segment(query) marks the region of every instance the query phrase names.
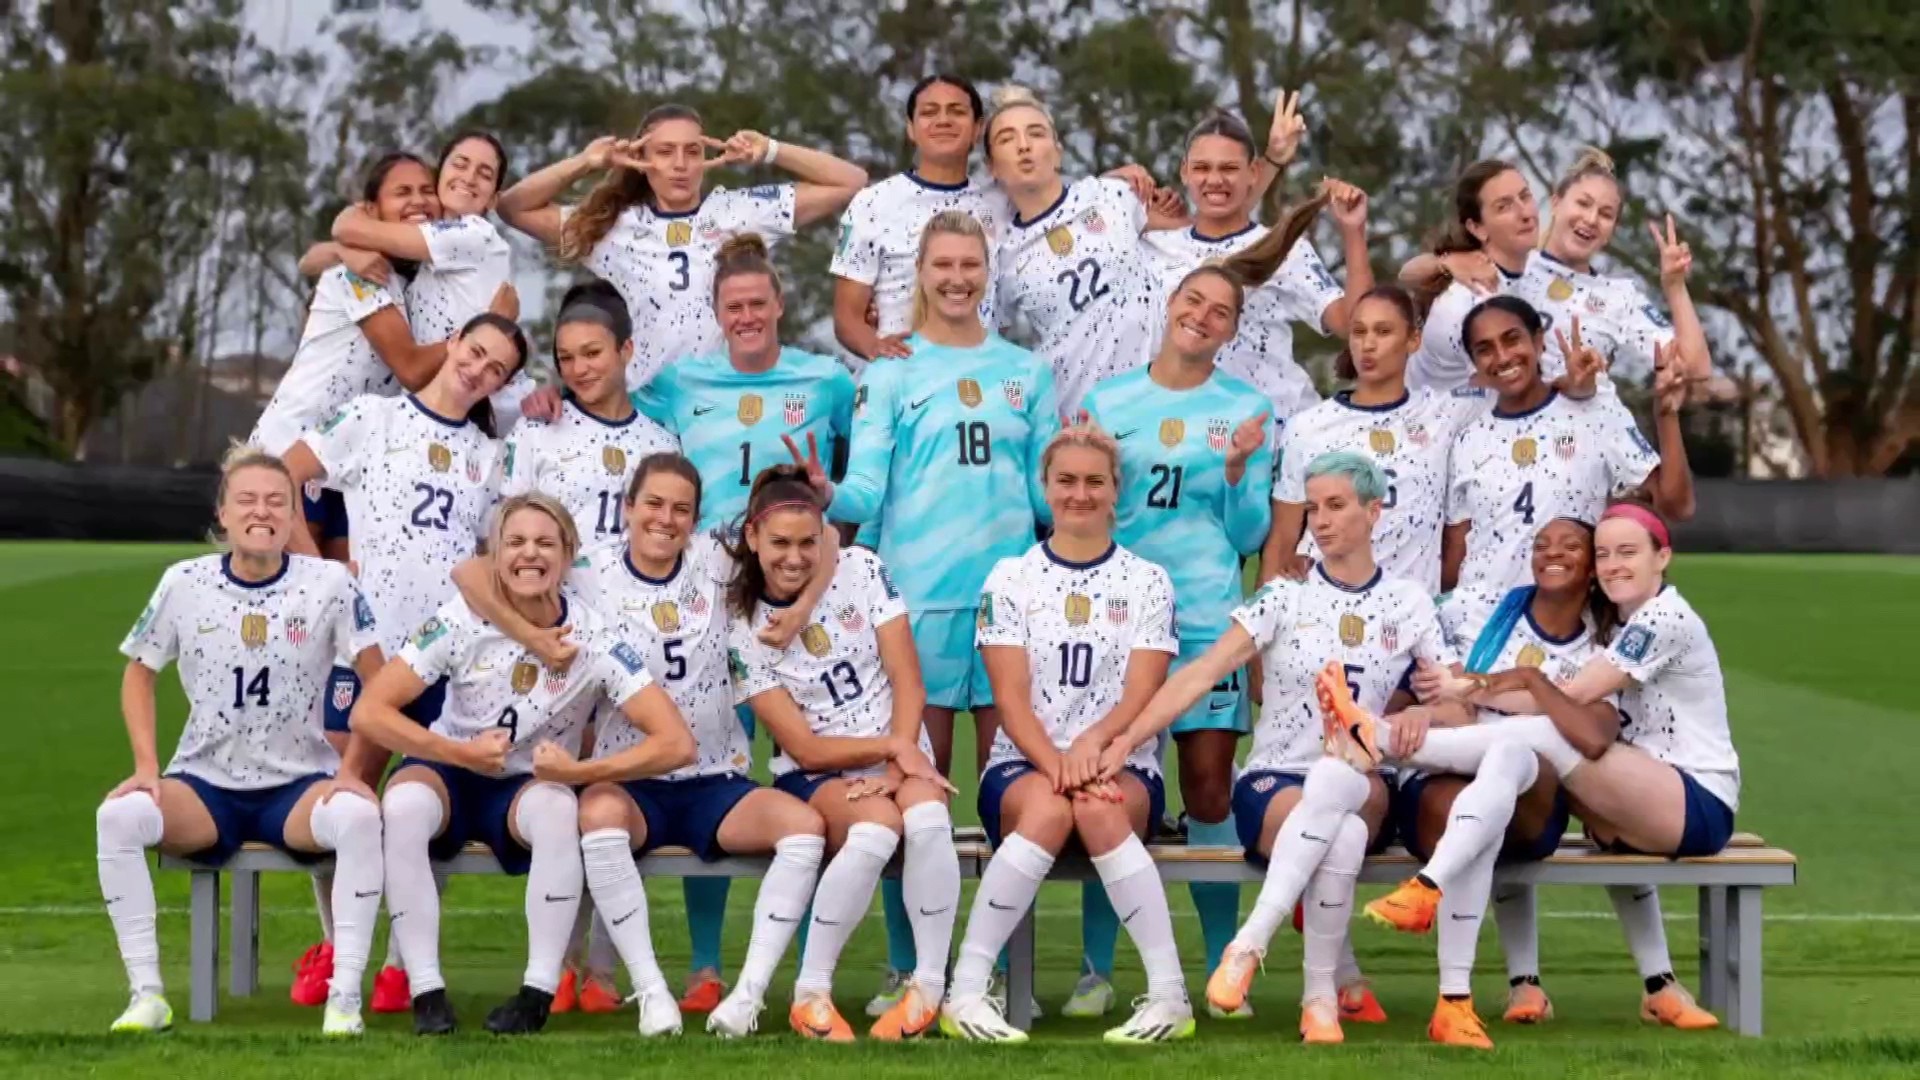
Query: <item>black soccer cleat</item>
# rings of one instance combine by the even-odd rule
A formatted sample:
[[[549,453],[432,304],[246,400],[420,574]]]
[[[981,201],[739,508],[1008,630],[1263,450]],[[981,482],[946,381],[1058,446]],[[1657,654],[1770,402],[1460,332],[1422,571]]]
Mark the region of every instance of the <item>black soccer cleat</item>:
[[[551,1010],[553,994],[523,984],[514,997],[489,1012],[485,1025],[488,1031],[498,1034],[523,1034],[539,1032],[544,1028]]]
[[[448,1035],[453,1033],[457,1026],[456,1018],[444,988],[431,990],[413,997],[412,1004],[415,1031],[417,1035]]]

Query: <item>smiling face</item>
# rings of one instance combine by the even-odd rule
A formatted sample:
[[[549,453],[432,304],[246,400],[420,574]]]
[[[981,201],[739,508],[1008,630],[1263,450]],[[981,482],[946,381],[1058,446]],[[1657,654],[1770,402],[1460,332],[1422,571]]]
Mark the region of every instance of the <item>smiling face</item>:
[[[1358,383],[1364,386],[1380,386],[1403,381],[1408,357],[1420,346],[1420,331],[1409,323],[1401,307],[1385,297],[1364,297],[1355,307],[1349,330],[1349,347]]]
[[[447,359],[435,377],[435,382],[446,386],[462,412],[499,390],[519,368],[521,360],[514,341],[495,326],[483,324],[463,335],[457,334],[448,341]]]
[[[626,394],[625,369],[633,347],[631,341],[622,346],[615,342],[613,332],[599,323],[582,320],[563,324],[557,329],[555,339],[555,358],[559,373],[566,386],[580,402],[589,405],[600,405]]]
[[[1048,463],[1045,481],[1045,495],[1058,531],[1084,536],[1110,533],[1114,519],[1118,485],[1113,462],[1105,452],[1090,446],[1064,445],[1056,450]]]
[[[689,542],[697,516],[697,492],[689,480],[675,473],[656,469],[645,477],[627,510],[627,524],[631,550],[641,558],[654,563],[665,563],[678,558]]]
[[[1181,176],[1188,197],[1201,219],[1214,220],[1239,217],[1250,208],[1254,199],[1256,178],[1252,160],[1245,145],[1228,136],[1213,134],[1196,137],[1189,147],[1181,168]]]
[[[375,204],[375,214],[381,221],[418,225],[440,217],[440,204],[433,175],[423,164],[408,160],[402,160],[389,169],[381,180]]]
[[[909,138],[917,150],[921,161],[964,165],[979,134],[979,119],[975,117],[971,100],[965,90],[949,83],[935,82],[925,87],[916,99],[908,130]]]
[[[995,179],[1011,191],[1035,191],[1047,188],[1059,180],[1061,153],[1052,124],[1040,109],[1030,106],[1014,106],[1003,111],[990,122],[988,145],[989,168]]]
[[[769,595],[778,600],[788,600],[798,595],[810,578],[819,560],[822,522],[819,512],[796,507],[772,512],[759,521],[748,525],[743,533],[749,548],[755,553],[766,581]]]
[[[1578,522],[1561,518],[1552,520],[1534,536],[1531,563],[1533,579],[1540,592],[1548,596],[1586,595],[1593,579],[1593,548],[1592,533]]]
[[[1529,332],[1517,315],[1499,308],[1489,308],[1481,311],[1473,321],[1469,331],[1468,346],[1476,369],[1501,398],[1511,399],[1528,392],[1539,379],[1539,357],[1543,343],[1541,336]]]
[[[953,233],[936,233],[929,236],[918,269],[920,284],[929,310],[950,323],[976,318],[988,284],[987,259],[983,238]]]
[[[1240,312],[1240,297],[1233,285],[1218,273],[1204,272],[1190,275],[1177,289],[1168,304],[1167,345],[1181,358],[1210,362],[1218,351],[1235,336]]]
[[[1520,172],[1510,169],[1498,173],[1483,184],[1479,192],[1480,220],[1465,222],[1468,232],[1495,253],[1520,254],[1535,246],[1538,242],[1539,214],[1531,186]]]
[[[1656,594],[1664,583],[1664,574],[1671,560],[1671,549],[1661,548],[1641,523],[1625,518],[1610,518],[1602,521],[1596,530],[1594,546],[1594,565],[1604,593],[1626,613],[1635,610]]]
[[[1557,258],[1577,266],[1584,266],[1611,242],[1621,209],[1621,193],[1618,184],[1613,178],[1602,175],[1589,175],[1574,182],[1563,195],[1552,201],[1553,216],[1546,249]]]
[[[443,212],[450,217],[483,215],[492,209],[497,193],[502,170],[502,161],[494,146],[482,138],[467,138],[456,144],[447,155],[441,167],[438,182],[439,199]]]
[[[293,486],[287,475],[276,469],[256,465],[237,468],[225,481],[223,497],[216,516],[231,550],[247,558],[276,559],[284,552],[293,522]]]
[[[1357,494],[1351,477],[1343,473],[1330,473],[1308,478],[1305,485],[1307,500],[1307,525],[1324,559],[1339,559],[1370,549],[1372,530],[1380,515],[1381,503],[1364,501]]]
[[[512,597],[534,599],[557,593],[562,576],[571,559],[559,524],[544,511],[527,506],[510,513],[501,526],[500,540],[492,557],[496,574],[504,590]]]
[[[748,272],[735,274],[724,279],[716,289],[715,312],[725,339],[733,353],[756,355],[771,347],[777,346],[779,321],[784,311],[782,299],[769,274]]]
[[[642,153],[650,168],[647,175],[659,209],[671,211],[689,210],[699,203],[705,170],[706,150],[702,125],[692,119],[674,118],[660,121],[643,133],[649,137]]]

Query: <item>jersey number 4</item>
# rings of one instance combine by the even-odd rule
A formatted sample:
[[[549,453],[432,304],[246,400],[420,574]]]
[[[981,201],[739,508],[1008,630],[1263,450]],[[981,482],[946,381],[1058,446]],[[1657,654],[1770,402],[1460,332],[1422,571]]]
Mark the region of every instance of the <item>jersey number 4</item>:
[[[1533,495],[1533,481],[1528,481],[1522,487],[1512,506],[1513,511],[1521,516],[1523,524],[1530,525],[1534,524],[1535,506]]]

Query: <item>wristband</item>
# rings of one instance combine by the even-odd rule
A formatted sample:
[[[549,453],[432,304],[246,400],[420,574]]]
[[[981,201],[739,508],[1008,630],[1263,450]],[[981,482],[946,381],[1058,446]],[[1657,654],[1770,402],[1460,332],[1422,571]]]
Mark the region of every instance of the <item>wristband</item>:
[[[775,161],[781,144],[775,139],[769,138],[764,152],[761,159],[761,165],[772,165]]]
[[[1283,170],[1288,167],[1289,162],[1283,162],[1274,160],[1271,155],[1263,152],[1262,156],[1266,163],[1277,169]]]

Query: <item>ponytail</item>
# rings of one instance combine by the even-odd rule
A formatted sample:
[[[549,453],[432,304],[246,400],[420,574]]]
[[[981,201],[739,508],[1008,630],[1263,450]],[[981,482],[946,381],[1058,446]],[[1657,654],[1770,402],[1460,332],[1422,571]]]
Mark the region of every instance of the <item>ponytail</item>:
[[[758,555],[749,544],[747,534],[768,512],[781,507],[810,508],[818,515],[822,512],[818,496],[808,479],[804,467],[792,464],[769,466],[757,475],[751,488],[747,508],[733,530],[737,538],[726,547],[739,569],[727,588],[727,604],[730,611],[741,618],[750,619],[766,588],[766,576]]]
[[[619,167],[609,170],[563,224],[556,254],[562,262],[583,263],[601,239],[605,237],[620,214],[630,207],[652,205],[655,197],[646,174],[634,169]],[[661,123],[672,120],[688,120],[699,126],[704,126],[699,113],[691,107],[674,102],[654,107],[644,115],[635,133],[636,138],[643,136]]]

